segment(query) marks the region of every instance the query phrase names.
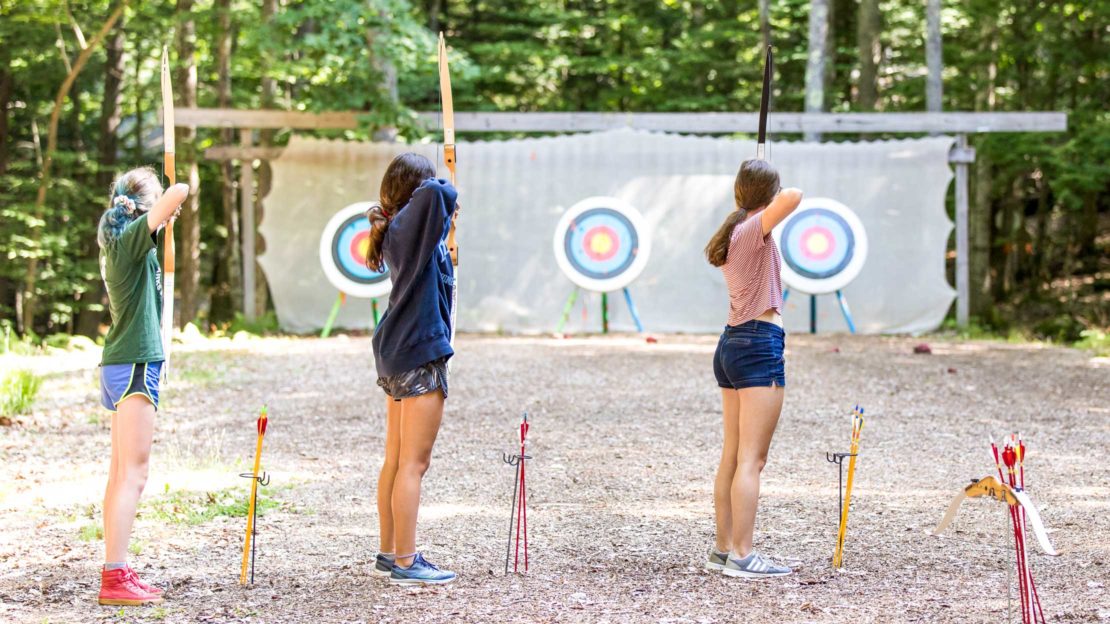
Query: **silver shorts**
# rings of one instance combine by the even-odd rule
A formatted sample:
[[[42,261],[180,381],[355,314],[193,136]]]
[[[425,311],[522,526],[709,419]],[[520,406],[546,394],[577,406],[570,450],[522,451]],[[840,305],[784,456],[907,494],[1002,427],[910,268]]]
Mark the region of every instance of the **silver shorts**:
[[[448,395],[448,373],[447,358],[441,358],[411,370],[388,376],[378,378],[377,383],[385,392],[388,396],[395,400],[400,400],[423,395],[438,390],[442,392],[445,399]]]

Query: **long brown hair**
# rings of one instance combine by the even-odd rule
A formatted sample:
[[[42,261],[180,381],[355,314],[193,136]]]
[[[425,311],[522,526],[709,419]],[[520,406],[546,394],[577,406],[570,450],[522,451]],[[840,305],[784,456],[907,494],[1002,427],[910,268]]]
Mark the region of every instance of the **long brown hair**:
[[[705,255],[710,264],[718,267],[725,264],[732,233],[736,226],[747,218],[749,212],[768,206],[780,190],[780,181],[779,174],[769,162],[761,159],[748,159],[741,164],[734,185],[734,191],[736,210],[729,214],[705,247]]]
[[[383,177],[379,195],[380,204],[371,208],[367,213],[370,224],[366,261],[367,267],[376,272],[380,272],[384,269],[382,244],[390,222],[395,215],[411,198],[415,190],[427,179],[435,177],[436,173],[434,165],[425,157],[415,153],[401,153],[392,160]]]

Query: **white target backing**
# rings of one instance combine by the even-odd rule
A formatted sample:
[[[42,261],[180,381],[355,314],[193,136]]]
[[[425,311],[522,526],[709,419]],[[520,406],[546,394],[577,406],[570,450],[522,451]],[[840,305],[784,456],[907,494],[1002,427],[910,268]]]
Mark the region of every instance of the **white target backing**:
[[[610,292],[624,288],[641,274],[650,256],[651,238],[642,215],[629,203],[614,197],[598,196],[585,199],[575,204],[562,215],[554,231],[553,248],[558,266],[567,277],[578,286],[595,292]]]
[[[328,279],[337,289],[351,296],[365,298],[378,298],[386,295],[392,290],[388,268],[382,272],[374,272],[366,266],[366,248],[369,231],[369,221],[365,213],[377,202],[359,202],[339,210],[328,222],[321,233],[319,253],[321,266]]]
[[[861,221],[851,209],[836,200],[822,197],[804,199],[796,210],[772,231],[783,260],[781,275],[786,286],[804,293],[815,294],[831,293],[843,288],[858,276],[867,258],[868,248],[867,234]]]

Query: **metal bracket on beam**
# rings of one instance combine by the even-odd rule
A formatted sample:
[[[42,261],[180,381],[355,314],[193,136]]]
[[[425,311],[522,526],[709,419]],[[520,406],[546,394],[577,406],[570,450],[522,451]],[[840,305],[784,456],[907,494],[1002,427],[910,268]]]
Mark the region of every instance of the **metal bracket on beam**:
[[[976,156],[976,151],[974,147],[968,146],[962,147],[957,144],[953,146],[949,154],[948,162],[951,164],[971,164],[975,162]]]

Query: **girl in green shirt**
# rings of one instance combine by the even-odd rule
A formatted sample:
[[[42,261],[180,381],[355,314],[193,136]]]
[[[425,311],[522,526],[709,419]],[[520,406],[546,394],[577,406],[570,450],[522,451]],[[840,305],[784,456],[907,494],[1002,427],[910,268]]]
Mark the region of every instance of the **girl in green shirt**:
[[[176,184],[164,193],[156,174],[148,168],[138,168],[121,175],[112,186],[109,207],[100,220],[98,234],[100,268],[107,290],[112,324],[105,341],[100,370],[101,404],[112,412],[111,423],[112,456],[103,507],[106,552],[98,603],[129,606],[162,602],[161,591],[142,582],[125,561],[138,501],[145,486],[158,399],[159,375],[164,357],[161,336],[161,272],[157,257],[155,237],[158,229],[177,215],[190,190],[187,184]]]

